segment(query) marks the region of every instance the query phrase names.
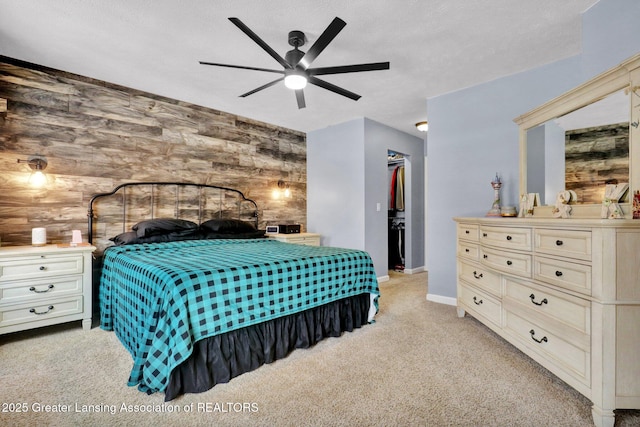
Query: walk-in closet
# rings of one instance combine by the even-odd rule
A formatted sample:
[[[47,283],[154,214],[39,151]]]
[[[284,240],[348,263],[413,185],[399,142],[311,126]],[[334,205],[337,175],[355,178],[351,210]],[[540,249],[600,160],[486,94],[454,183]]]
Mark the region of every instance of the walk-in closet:
[[[389,150],[388,153],[388,247],[388,269],[396,271],[404,272],[405,266],[405,235],[406,231],[405,210],[405,189],[407,174],[406,176],[405,165],[406,158],[404,154]]]

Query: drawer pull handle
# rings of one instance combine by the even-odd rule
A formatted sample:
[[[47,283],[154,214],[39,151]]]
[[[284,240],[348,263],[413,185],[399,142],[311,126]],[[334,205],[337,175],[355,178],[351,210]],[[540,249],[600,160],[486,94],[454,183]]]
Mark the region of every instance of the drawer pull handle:
[[[555,274],[557,277],[560,277],[564,274],[560,271],[556,271]]]
[[[44,266],[41,266],[40,265],[39,270],[43,271],[46,270],[46,267]]]
[[[465,234],[470,234],[470,231],[469,230],[465,230]]]
[[[465,252],[468,253],[471,251],[469,249],[465,249]]]
[[[556,240],[556,242],[555,242],[557,246],[561,246],[563,245],[563,241],[561,240]]]
[[[29,288],[29,291],[31,291],[35,293],[44,293],[48,292],[54,288],[54,286],[53,284],[49,284],[46,290],[38,290],[34,287],[33,286]]]
[[[475,270],[473,273],[473,276],[477,279],[481,279],[483,276],[482,272],[481,274],[480,272],[479,276]]]
[[[548,340],[546,336],[542,337],[540,340],[536,339],[534,335],[535,335],[535,331],[532,329],[531,328],[530,333],[531,337],[535,342],[540,343],[544,342],[548,342]]]
[[[484,254],[486,255],[483,255],[484,260],[485,259],[488,259],[488,255]]]
[[[55,308],[54,307],[53,305],[50,305],[47,310],[48,311],[41,312],[37,312],[35,308],[31,308],[29,311],[31,312],[29,313],[33,313],[37,315],[43,315],[48,313]]]
[[[487,237],[487,233],[483,233],[483,237]]]
[[[506,239],[507,241],[511,241],[512,239],[513,238],[509,235],[505,237],[507,238]]]
[[[506,262],[507,265],[511,266],[513,264],[512,261],[508,260]]]
[[[540,306],[544,304],[548,304],[548,300],[545,298],[540,302],[539,303],[535,301],[535,295],[533,294],[531,294],[529,298],[530,298],[532,303],[536,305]]]
[[[475,297],[474,295],[473,300],[476,305],[481,305],[483,302],[483,300],[479,300],[478,302],[476,295]]]

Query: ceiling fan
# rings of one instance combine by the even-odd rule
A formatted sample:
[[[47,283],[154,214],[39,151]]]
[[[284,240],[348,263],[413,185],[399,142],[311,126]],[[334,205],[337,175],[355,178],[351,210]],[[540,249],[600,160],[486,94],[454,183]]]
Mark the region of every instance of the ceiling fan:
[[[298,106],[299,110],[306,107],[303,88],[309,83],[357,101],[361,96],[352,92],[320,79],[315,76],[368,71],[385,70],[389,69],[389,62],[383,62],[329,67],[309,68],[311,64],[347,24],[338,17],[335,18],[306,53],[298,49],[307,42],[305,34],[301,31],[296,30],[289,32],[288,41],[293,48],[282,57],[241,21],[237,17],[227,18],[255,42],[281,65],[284,69],[280,70],[200,61],[199,64],[276,73],[284,75],[277,79],[239,96],[246,97],[264,89],[268,88],[283,80],[286,86],[295,91]]]

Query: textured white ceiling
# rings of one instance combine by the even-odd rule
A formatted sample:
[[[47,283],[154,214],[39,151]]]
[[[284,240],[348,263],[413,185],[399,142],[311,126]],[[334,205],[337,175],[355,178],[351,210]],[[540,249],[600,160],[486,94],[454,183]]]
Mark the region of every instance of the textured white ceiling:
[[[578,54],[581,48],[581,14],[597,0],[348,0],[251,1],[247,0],[19,0],[0,0],[0,55],[11,57],[232,113],[305,132],[319,129],[359,117],[367,117],[402,131],[422,136],[413,125],[427,118],[426,99]],[[390,61],[391,70],[326,76],[321,78],[363,96],[357,102],[314,86],[305,88],[307,108],[299,110],[293,93],[280,84],[245,98],[237,96],[277,78],[276,74],[199,65],[199,60],[278,69],[279,64],[229,21],[227,17],[237,17],[282,55],[291,48],[286,41],[289,30],[300,30],[306,33],[309,47],[337,15],[348,24],[312,65],[316,67]]]

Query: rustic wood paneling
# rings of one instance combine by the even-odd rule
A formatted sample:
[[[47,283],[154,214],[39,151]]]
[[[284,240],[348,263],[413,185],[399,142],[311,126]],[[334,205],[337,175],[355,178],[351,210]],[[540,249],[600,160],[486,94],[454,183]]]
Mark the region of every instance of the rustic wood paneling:
[[[605,183],[629,183],[629,123],[624,123],[567,131],[565,135],[565,188],[575,191],[580,203],[592,203],[597,204],[603,202]]]
[[[32,227],[46,227],[49,242],[54,243],[69,242],[72,229],[81,229],[86,239],[87,229],[87,203],[93,194],[108,191],[120,183],[131,181],[158,181],[165,180],[204,183],[236,188],[258,203],[261,225],[294,222],[306,224],[306,139],[303,133],[164,97],[0,56],[0,99],[6,100],[8,110],[0,115],[0,234],[3,245],[30,244]],[[30,172],[28,166],[16,162],[37,154],[47,156],[48,185],[41,189],[31,188],[27,182]],[[293,198],[275,200],[271,197],[279,179],[287,181],[293,193]],[[117,226],[105,224],[95,231],[99,234],[121,231]],[[181,210],[190,215],[197,211],[191,206],[182,206]],[[108,236],[100,236],[100,241],[106,244]],[[171,208],[160,208],[159,212],[169,212]]]

